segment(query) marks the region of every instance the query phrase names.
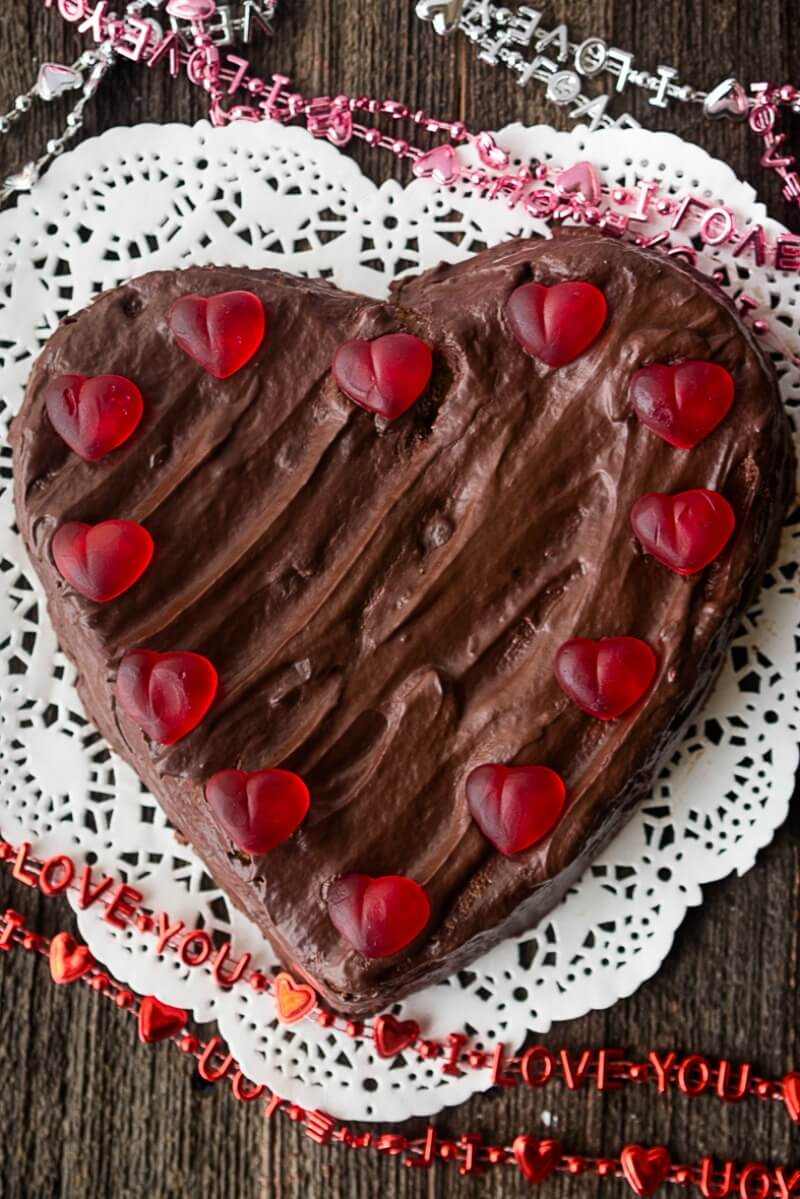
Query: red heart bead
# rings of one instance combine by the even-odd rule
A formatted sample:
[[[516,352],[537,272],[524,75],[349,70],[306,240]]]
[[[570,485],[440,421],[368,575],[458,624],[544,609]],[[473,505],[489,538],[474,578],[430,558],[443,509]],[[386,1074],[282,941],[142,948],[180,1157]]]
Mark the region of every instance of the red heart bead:
[[[127,652],[120,662],[117,677],[117,698],[122,707],[152,740],[167,745],[173,744],[189,733],[202,720],[215,698],[218,685],[217,672],[209,660],[198,654],[186,652],[159,653],[141,649]]]
[[[309,792],[303,780],[293,773],[282,769],[267,769],[250,773],[236,769],[227,769],[214,774],[206,785],[206,797],[217,821],[238,849],[252,855],[265,854],[289,838],[303,822],[310,806]]]
[[[411,879],[401,876],[386,876],[375,878],[362,874],[352,873],[336,879],[330,885],[327,898],[329,915],[338,932],[367,958],[383,958],[392,956],[414,940],[425,927],[430,917],[430,903],[424,888]]]
[[[515,1138],[512,1146],[515,1159],[527,1182],[541,1183],[555,1171],[563,1154],[563,1147],[560,1141],[553,1139],[538,1140],[526,1135],[520,1135]]]
[[[602,720],[610,720],[619,716],[639,701],[651,686],[657,670],[657,658],[651,647],[642,640],[631,637],[610,637],[595,641],[587,638],[576,638],[564,643],[557,652],[555,660],[555,672],[557,680],[564,691],[583,711]]]
[[[726,369],[712,362],[690,360],[674,365],[654,364],[638,370],[631,381],[631,398],[634,409],[642,423],[671,445],[684,449],[692,448],[704,439],[726,416],[734,400],[734,385],[732,377]]]
[[[554,368],[562,367],[577,358],[594,342],[604,326],[607,315],[607,306],[604,294],[591,283],[567,281],[548,287],[538,283],[528,283],[517,288],[508,299],[505,309],[506,318],[514,335],[526,352]]]
[[[716,491],[705,489],[695,489],[676,494],[650,493],[640,498],[632,508],[631,521],[635,534],[646,551],[676,573],[686,576],[699,572],[719,555],[728,541],[735,527],[735,515],[729,503]]]
[[[566,795],[565,783],[556,772],[544,766],[507,767],[499,764],[485,764],[474,769],[467,778],[466,787],[468,805],[473,818],[486,838],[503,854],[513,856],[544,838],[556,825],[563,811]]]
[[[372,341],[358,339],[347,342],[339,348],[333,358],[332,369],[337,385],[353,401],[369,411],[390,420],[397,419],[417,400],[427,387],[432,373],[433,362],[431,348],[418,337],[403,333],[384,335]]]
[[[630,1145],[623,1148],[620,1159],[624,1175],[631,1187],[642,1199],[653,1194],[669,1175],[672,1164],[670,1155],[666,1148],[658,1147],[647,1149],[639,1145]]]
[[[225,379],[237,372],[252,358],[264,340],[266,329],[266,319],[263,304],[257,296],[247,291],[232,291],[207,298],[195,295],[184,296],[173,305],[169,315],[170,329],[182,350],[218,379]]]
[[[52,537],[51,548],[54,562],[61,575],[75,591],[98,603],[108,602],[128,590],[141,576],[151,562],[154,548],[152,537],[144,527],[134,522],[121,520],[111,520],[93,526],[80,522],[69,522],[61,526]]]
[[[49,959],[51,975],[54,982],[61,984],[69,984],[79,979],[89,972],[95,964],[95,960],[88,947],[79,944],[73,936],[64,931],[55,935],[50,942]]]
[[[188,1014],[186,1010],[168,1005],[151,996],[143,997],[140,1004],[138,1016],[138,1030],[140,1039],[145,1043],[155,1043],[171,1038],[183,1030],[188,1020]]]
[[[57,376],[50,380],[45,391],[45,405],[52,426],[73,451],[89,462],[98,460],[127,440],[137,427],[143,414],[144,406],[140,389],[130,380],[118,375],[103,375],[90,378],[74,374]]]
[[[797,1123],[800,1123],[800,1073],[792,1072],[784,1076],[783,1081],[783,1095],[786,1108],[792,1120]]]
[[[398,1021],[394,1016],[388,1014],[378,1017],[374,1025],[374,1041],[379,1056],[386,1058],[394,1057],[414,1044],[419,1036],[420,1030],[419,1025],[413,1020]]]
[[[317,1000],[316,992],[307,984],[296,983],[292,977],[283,971],[275,978],[274,987],[279,1019],[283,1024],[293,1024],[307,1016],[315,1007]]]

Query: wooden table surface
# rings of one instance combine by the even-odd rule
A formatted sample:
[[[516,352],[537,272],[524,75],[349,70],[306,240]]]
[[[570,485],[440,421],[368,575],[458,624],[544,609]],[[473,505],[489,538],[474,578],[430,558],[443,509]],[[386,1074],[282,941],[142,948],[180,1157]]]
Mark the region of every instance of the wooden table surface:
[[[1,1199],[107,1199],[257,1199],[348,1199],[521,1194],[527,1189],[516,1169],[497,1169],[479,1182],[461,1180],[453,1169],[407,1171],[394,1159],[316,1146],[284,1120],[266,1125],[258,1110],[238,1106],[223,1089],[198,1086],[186,1062],[169,1044],[146,1049],[134,1037],[131,1022],[82,987],[56,988],[35,956],[19,954],[0,962],[0,1193]],[[553,1046],[618,1045],[637,1053],[670,1045],[754,1062],[772,1076],[800,1063],[800,1007],[796,988],[800,945],[800,815],[797,803],[788,822],[748,875],[707,889],[703,906],[691,912],[661,973],[634,996],[614,1008],[553,1029],[546,1042]],[[414,17],[412,0],[283,0],[272,44],[258,39],[252,55],[264,74],[281,69],[309,93],[391,95],[480,129],[516,120],[564,123],[562,111],[544,103],[541,85],[517,86],[508,73],[479,63],[464,38],[441,39]],[[526,1128],[537,1133],[543,1105],[557,1115],[559,1133],[575,1152],[616,1154],[625,1140],[668,1144],[675,1157],[697,1162],[703,1154],[800,1166],[799,1138],[780,1104],[724,1105],[712,1098],[656,1097],[652,1088],[631,1089],[604,1097],[589,1092],[571,1095],[556,1084],[544,1095],[531,1089],[482,1097],[438,1119],[441,1130],[472,1128],[499,1139]],[[566,19],[576,34],[595,33],[636,52],[643,65],[674,64],[693,85],[708,88],[730,73],[742,79],[795,79],[800,33],[793,0],[695,0],[563,1],[548,8],[547,19]],[[2,0],[0,7],[0,110],[30,85],[40,61],[71,61],[78,55],[79,37],[39,0]],[[118,69],[88,114],[87,133],[148,120],[195,120],[204,114],[197,90],[132,66]],[[648,127],[674,130],[726,160],[766,198],[774,215],[798,227],[763,170],[754,138],[739,124],[705,121],[698,106],[680,105],[657,111],[631,90],[628,108]],[[65,101],[37,109],[0,147],[0,168],[10,169],[27,159],[58,131]],[[15,905],[43,933],[73,926],[67,907],[12,883],[6,870],[0,872],[0,911]],[[544,1184],[550,1196],[570,1187],[577,1195],[629,1193],[625,1183],[584,1178]],[[358,147],[354,153],[376,178],[391,169],[392,162]]]

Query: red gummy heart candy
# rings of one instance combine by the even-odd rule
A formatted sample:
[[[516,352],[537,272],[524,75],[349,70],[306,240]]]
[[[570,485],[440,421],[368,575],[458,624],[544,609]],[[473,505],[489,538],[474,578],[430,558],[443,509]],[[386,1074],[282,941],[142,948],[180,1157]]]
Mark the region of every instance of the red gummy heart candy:
[[[669,1175],[672,1164],[670,1155],[666,1148],[658,1147],[647,1149],[639,1145],[631,1145],[624,1148],[620,1156],[621,1165],[626,1179],[636,1194],[644,1199],[653,1194]]]
[[[735,515],[729,503],[716,490],[696,489],[675,494],[649,493],[640,498],[632,508],[631,521],[635,534],[646,551],[676,573],[687,576],[698,572],[716,558],[726,545],[735,527]]]
[[[418,337],[403,333],[384,335],[372,341],[358,339],[347,342],[339,348],[333,358],[332,369],[337,385],[352,400],[364,408],[391,421],[398,418],[416,401],[426,388],[431,377],[433,362],[431,348]]]
[[[144,527],[134,522],[121,520],[110,520],[94,526],[80,522],[69,522],[61,526],[52,537],[51,548],[54,562],[61,575],[75,591],[98,603],[108,602],[128,590],[142,575],[152,560],[154,547],[152,537]]]
[[[141,649],[126,652],[119,665],[116,688],[118,701],[128,714],[152,740],[167,745],[174,744],[196,727],[206,714],[216,695],[218,684],[217,672],[209,660],[198,654],[187,652],[160,653]]]
[[[563,282],[550,287],[535,283],[523,284],[512,293],[505,307],[506,318],[514,335],[526,352],[554,368],[562,367],[580,356],[595,340],[604,326],[607,315],[607,306],[604,294],[593,285],[585,282]]]
[[[726,369],[712,362],[690,360],[674,365],[654,364],[637,370],[631,383],[631,396],[633,407],[642,423],[671,445],[684,449],[695,447],[723,420],[732,405],[734,394],[734,381]]]
[[[118,375],[103,375],[90,378],[74,374],[57,376],[50,380],[45,391],[45,404],[51,425],[73,451],[89,462],[98,460],[127,440],[139,424],[144,408],[141,392],[131,380]]]
[[[206,797],[217,821],[238,849],[252,855],[265,854],[289,838],[302,823],[309,809],[310,799],[306,785],[296,774],[282,769],[267,769],[250,773],[236,769],[227,769],[214,774],[206,785]]]
[[[605,638],[597,641],[586,638],[576,638],[564,643],[557,652],[555,660],[555,672],[557,680],[564,691],[583,711],[602,720],[610,720],[619,716],[639,701],[651,686],[657,670],[657,658],[651,647],[640,639],[622,636]]]
[[[466,787],[468,805],[473,818],[487,839],[503,854],[513,856],[544,838],[556,825],[563,811],[566,795],[565,783],[556,772],[544,766],[509,767],[497,764],[485,764],[474,769],[467,778]]]
[[[515,1158],[527,1182],[541,1183],[554,1172],[560,1161],[563,1154],[563,1147],[560,1141],[554,1139],[538,1140],[526,1135],[520,1135],[515,1138],[512,1148]]]
[[[182,350],[218,379],[225,379],[237,372],[252,358],[264,340],[266,329],[266,320],[263,304],[256,295],[245,291],[232,291],[207,298],[195,295],[184,296],[173,305],[168,318],[171,330]]]
[[[416,938],[426,926],[430,917],[430,903],[424,888],[409,878],[401,876],[386,876],[375,878],[362,874],[354,873],[335,879],[330,886],[327,898],[329,915],[338,932],[367,958],[385,958],[397,953]]]

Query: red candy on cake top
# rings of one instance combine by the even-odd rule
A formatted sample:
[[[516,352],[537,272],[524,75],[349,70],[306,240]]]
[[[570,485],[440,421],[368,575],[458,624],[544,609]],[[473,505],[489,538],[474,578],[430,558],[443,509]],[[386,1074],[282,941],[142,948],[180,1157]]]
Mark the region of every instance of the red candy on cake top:
[[[175,744],[196,727],[206,714],[217,694],[218,678],[215,668],[207,658],[191,652],[159,653],[145,649],[131,650],[123,656],[118,669],[116,690],[119,704],[152,741],[167,745]]]
[[[169,315],[169,325],[175,339],[182,350],[218,379],[223,380],[234,374],[250,361],[263,342],[266,331],[266,319],[263,304],[257,296],[248,291],[233,291],[209,297],[190,295],[184,296],[173,305]]]
[[[75,591],[97,603],[106,603],[127,591],[141,576],[150,564],[154,550],[152,537],[144,527],[135,522],[123,520],[109,520],[93,526],[82,522],[69,522],[61,526],[52,537],[51,550],[55,564],[61,575]]]
[[[604,326],[607,315],[607,304],[604,294],[591,283],[570,280],[548,287],[540,283],[529,283],[516,288],[505,305],[505,315],[512,332],[525,351],[553,368],[563,367],[582,355],[596,339]]]
[[[646,552],[677,573],[686,576],[697,573],[718,557],[732,535],[735,525],[735,515],[728,501],[716,491],[696,488],[673,495],[650,493],[641,497],[631,511],[631,522],[635,533]]]
[[[142,395],[135,383],[125,377],[116,375],[103,375],[90,378],[75,373],[52,377],[45,390],[45,406],[52,426],[72,450],[87,461],[99,460],[126,441],[138,426],[144,411]]]
[[[332,370],[337,384],[344,394],[365,409],[390,421],[398,418],[413,405],[426,389],[431,377],[433,362],[431,349],[421,338],[405,333],[395,333],[383,336],[371,341],[358,339],[347,342],[338,349],[333,359]]]
[[[724,367],[710,361],[689,360],[675,364],[652,364],[637,371],[631,382],[631,402],[640,420],[661,438],[677,448],[691,449],[707,437],[726,416],[734,400],[734,385],[732,377]]]
[[[554,667],[558,683],[575,704],[588,714],[602,720],[611,720],[620,716],[641,700],[650,687],[656,675],[658,663],[655,653],[647,643],[637,638],[623,636],[600,639],[576,638],[565,642],[557,651]]]
[[[289,838],[300,826],[308,813],[310,802],[309,792],[303,780],[293,773],[282,769],[268,769],[252,772],[235,769],[227,769],[214,774],[206,785],[205,792],[208,803],[218,823],[238,849],[252,855],[265,854]]]
[[[357,951],[370,958],[386,958],[402,950],[422,932],[430,918],[430,902],[423,887],[407,877],[392,875],[375,878],[359,873],[351,873],[335,879],[330,884],[327,895],[328,910],[332,922],[338,931]]]
[[[486,838],[504,855],[513,855],[531,847],[550,833],[557,824],[565,806],[566,790],[563,780],[555,771],[543,766],[520,766],[510,767],[499,764],[484,764],[473,770],[466,780],[467,800],[471,815]]]

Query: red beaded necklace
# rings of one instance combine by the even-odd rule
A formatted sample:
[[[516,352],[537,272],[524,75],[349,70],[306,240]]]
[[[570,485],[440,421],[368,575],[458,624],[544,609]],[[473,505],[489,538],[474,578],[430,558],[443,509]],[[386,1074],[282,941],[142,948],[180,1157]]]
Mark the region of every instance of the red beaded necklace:
[[[208,1084],[228,1082],[235,1100],[242,1103],[262,1102],[264,1119],[285,1118],[300,1126],[311,1141],[319,1145],[341,1144],[349,1148],[400,1157],[407,1168],[431,1168],[439,1162],[458,1169],[460,1176],[476,1176],[491,1168],[517,1168],[528,1182],[541,1182],[553,1174],[594,1174],[599,1178],[624,1178],[638,1197],[650,1196],[665,1183],[697,1187],[705,1199],[721,1199],[737,1193],[743,1199],[790,1199],[800,1191],[800,1169],[754,1162],[739,1165],[731,1160],[719,1162],[707,1154],[697,1163],[675,1163],[665,1145],[624,1144],[616,1156],[594,1157],[571,1152],[559,1138],[518,1133],[508,1144],[489,1144],[480,1133],[466,1132],[443,1138],[432,1123],[422,1138],[378,1131],[355,1132],[320,1109],[309,1110],[249,1081],[219,1036],[203,1040],[188,1030],[188,1013],[150,996],[138,996],[97,965],[89,950],[64,931],[49,939],[27,928],[23,915],[7,909],[0,925],[0,953],[21,949],[48,959],[52,981],[60,986],[80,982],[136,1018],[140,1040],[149,1045],[169,1040],[182,1052],[196,1061],[198,1074]],[[749,1064],[739,1065],[736,1083],[731,1084],[733,1069],[726,1061],[714,1072],[716,1093],[733,1102],[750,1094],[783,1100],[792,1118],[800,1123],[800,1074],[788,1074],[780,1084],[752,1078]],[[610,1051],[599,1051],[597,1070],[589,1071],[587,1049],[576,1065],[570,1055],[562,1049],[560,1074],[572,1090],[588,1075],[600,1091],[620,1088],[624,1079],[642,1084],[648,1066],[614,1059],[618,1071],[612,1079],[609,1074]],[[708,1087],[712,1073],[704,1057],[692,1054],[684,1058],[676,1074],[677,1086],[687,1095],[698,1095]],[[521,1067],[541,1084],[556,1072],[554,1053],[539,1045],[521,1057]],[[658,1093],[665,1093],[678,1054],[649,1055],[658,1062]],[[509,1083],[505,1076],[498,1079],[499,1086]]]

